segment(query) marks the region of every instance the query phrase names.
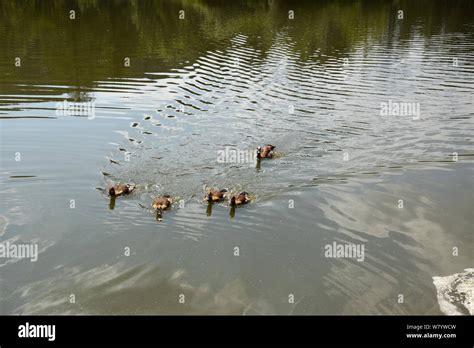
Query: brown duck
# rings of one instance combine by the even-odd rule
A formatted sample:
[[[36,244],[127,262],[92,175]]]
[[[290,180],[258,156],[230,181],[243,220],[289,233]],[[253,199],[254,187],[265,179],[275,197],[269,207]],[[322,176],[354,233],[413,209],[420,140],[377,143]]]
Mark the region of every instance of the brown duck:
[[[242,192],[232,197],[230,202],[231,206],[235,206],[245,204],[249,202],[248,193],[246,192]]]
[[[135,186],[136,185],[130,184],[117,184],[109,188],[109,195],[112,197],[116,197],[122,195],[128,194],[134,190]]]
[[[262,147],[258,146],[257,149],[257,158],[261,159],[266,158],[272,158],[273,156],[273,151],[275,148],[275,146],[268,144],[266,144],[266,145]]]
[[[172,204],[172,200],[170,196],[169,195],[165,195],[161,197],[156,197],[152,202],[152,207],[157,210],[164,210],[168,209],[171,205]]]
[[[218,202],[222,201],[225,197],[225,193],[228,191],[225,189],[221,189],[220,191],[214,190],[211,189],[208,194],[206,198],[207,201],[210,202]]]

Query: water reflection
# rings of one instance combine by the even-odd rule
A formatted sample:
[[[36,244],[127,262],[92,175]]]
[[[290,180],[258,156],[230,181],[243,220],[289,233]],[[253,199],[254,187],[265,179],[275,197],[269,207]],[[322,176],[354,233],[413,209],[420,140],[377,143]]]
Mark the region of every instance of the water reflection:
[[[109,209],[112,210],[115,208],[115,202],[116,198],[115,196],[111,196],[109,202]]]
[[[87,271],[76,268],[62,267],[61,271],[63,275],[60,279],[55,278],[38,281],[15,291],[22,297],[28,295],[33,296],[35,300],[27,303],[17,309],[16,314],[30,313],[35,315],[56,313],[67,314],[96,314],[98,304],[103,303],[101,314],[153,314],[157,313],[170,314],[210,314],[209,308],[216,308],[212,313],[223,314],[260,314],[271,311],[271,305],[263,299],[255,300],[250,297],[241,278],[230,279],[219,288],[214,291],[208,283],[196,285],[191,284],[189,280],[189,273],[186,269],[180,268],[168,273],[155,265],[136,265],[129,267],[124,262],[111,266],[103,266]],[[70,297],[63,294],[70,292],[68,285],[73,279],[80,285],[74,289],[75,298],[79,301],[71,303]],[[49,293],[44,290],[50,286],[50,281],[54,286],[54,291]]]
[[[231,218],[232,220],[235,217],[236,207],[237,206],[231,205],[230,208],[229,215]]]
[[[207,204],[206,215],[210,217],[212,214],[213,203],[212,202],[208,202]]]
[[[91,0],[47,3],[4,1],[0,2],[0,123],[1,195],[0,234],[3,240],[38,241],[42,251],[35,266],[22,261],[2,264],[1,313],[188,314],[202,313],[251,314],[412,314],[439,313],[431,277],[453,274],[469,266],[473,259],[466,253],[452,258],[452,245],[472,245],[472,143],[473,129],[472,96],[474,8],[461,1],[365,1],[145,1],[105,2]],[[268,162],[218,163],[217,152],[230,147],[245,151],[267,142],[277,145],[280,154]],[[202,187],[228,187],[235,193],[245,190],[254,193],[251,203],[238,210],[225,204],[202,206]],[[324,258],[324,245],[334,242],[365,244],[366,261]],[[420,103],[420,118],[381,115],[380,104],[391,101]],[[77,115],[56,115],[56,105],[64,101],[95,102],[94,119]],[[93,188],[119,182],[137,183],[134,194],[116,201]],[[183,203],[164,214],[150,209],[150,200],[169,191]],[[73,307],[66,297],[73,289],[80,301]],[[393,301],[399,293],[407,294],[404,307]],[[21,56],[21,69],[13,66],[13,57]],[[67,17],[71,8],[76,9],[76,22]],[[186,11],[184,22],[177,18],[180,8]],[[178,301],[180,293],[186,295],[186,306]],[[405,11],[403,20],[396,18],[399,9]],[[295,12],[295,20],[288,20],[288,10]],[[295,303],[288,303],[288,294],[295,294]],[[124,66],[124,58],[130,58],[130,67]],[[406,208],[397,207],[402,198]]]
[[[9,0],[1,2],[0,20],[4,24],[0,36],[3,48],[0,54],[0,75],[9,80],[14,79],[17,85],[0,84],[0,92],[5,95],[32,94],[29,101],[42,100],[56,101],[55,95],[67,94],[67,99],[86,102],[94,99],[92,92],[97,89],[97,81],[143,76],[143,72],[165,71],[176,67],[176,62],[194,61],[205,52],[215,50],[236,33],[243,33],[250,38],[245,42],[265,58],[275,41],[275,33],[285,32],[291,44],[291,50],[297,52],[301,61],[329,62],[357,49],[368,35],[375,41],[386,40],[387,49],[400,44],[406,46],[413,37],[413,29],[423,20],[421,35],[431,36],[443,33],[463,32],[472,17],[472,8],[463,1],[450,1],[449,6],[441,6],[428,0],[415,2],[411,1],[300,1],[296,3],[284,0],[241,2],[231,6],[227,1],[158,1],[154,0],[115,2],[85,1],[58,1],[52,6],[39,1],[30,1],[24,4]],[[21,52],[24,57],[21,69],[11,71],[12,57],[10,52]],[[29,44],[35,40],[46,41],[40,50]],[[296,15],[295,21],[288,21],[288,10],[293,10]],[[405,16],[403,20],[397,20],[397,9],[403,9]],[[181,9],[186,10],[186,19],[179,21],[178,14]],[[69,20],[70,9],[76,10],[76,20]],[[124,66],[124,57],[131,58],[130,68]],[[17,98],[10,98],[2,103],[14,105]],[[41,69],[34,68],[41,60]],[[101,31],[95,26],[101,22]],[[119,86],[111,86],[115,92]]]

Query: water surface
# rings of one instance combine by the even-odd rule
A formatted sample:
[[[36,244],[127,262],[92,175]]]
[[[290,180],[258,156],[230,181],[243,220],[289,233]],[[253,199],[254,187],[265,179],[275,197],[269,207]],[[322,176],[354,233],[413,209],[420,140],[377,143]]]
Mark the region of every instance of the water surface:
[[[440,314],[433,277],[444,277],[473,267],[474,145],[474,5],[469,1],[142,1],[81,1],[1,1],[0,10],[0,239],[2,243],[37,243],[40,251],[37,262],[0,258],[0,314]],[[256,167],[254,163],[217,163],[218,151],[228,148],[253,151],[258,144],[276,144],[279,156]],[[207,186],[251,193],[252,203],[236,210],[232,219],[228,203],[214,205],[210,215],[202,199]],[[365,260],[325,258],[324,247],[334,242],[362,244],[365,248]],[[138,187],[132,195],[117,199],[113,210],[102,189],[115,182],[134,182]],[[159,223],[148,207],[153,196],[169,193],[178,201]],[[388,101],[419,104],[419,117],[381,114],[381,104]],[[66,101],[72,103],[94,103],[94,115],[60,114],[57,107]],[[75,11],[75,20],[69,19],[71,9]]]

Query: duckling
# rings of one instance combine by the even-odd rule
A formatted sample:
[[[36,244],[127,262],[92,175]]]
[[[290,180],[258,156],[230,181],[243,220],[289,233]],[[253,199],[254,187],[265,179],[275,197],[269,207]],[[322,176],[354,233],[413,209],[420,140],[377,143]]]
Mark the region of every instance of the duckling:
[[[214,190],[211,189],[208,194],[206,198],[207,201],[210,202],[219,202],[223,200],[226,192],[228,191],[225,189],[221,189],[220,191]]]
[[[116,197],[122,195],[128,194],[132,192],[135,188],[135,185],[131,184],[117,184],[108,189],[109,195],[112,197]]]
[[[266,145],[262,147],[258,146],[257,149],[257,158],[261,159],[264,158],[272,158],[273,156],[273,151],[275,148],[275,146],[268,144],[266,144]]]
[[[165,195],[161,197],[156,197],[152,202],[152,207],[157,210],[164,210],[168,209],[171,205],[172,204],[172,200],[170,196],[169,195]]]
[[[230,202],[231,206],[235,206],[245,204],[249,202],[248,193],[246,192],[242,192],[237,195],[232,197]]]

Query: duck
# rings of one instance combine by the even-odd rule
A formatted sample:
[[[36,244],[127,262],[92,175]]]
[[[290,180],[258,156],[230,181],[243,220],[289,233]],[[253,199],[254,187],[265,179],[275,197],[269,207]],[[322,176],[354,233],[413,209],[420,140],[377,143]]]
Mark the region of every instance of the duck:
[[[152,207],[156,210],[164,210],[168,209],[171,205],[172,204],[172,200],[170,196],[169,195],[165,195],[163,196],[154,198],[152,202]]]
[[[248,193],[246,192],[242,192],[232,197],[230,202],[231,206],[233,206],[242,205],[247,203],[250,201],[248,197]]]
[[[219,202],[223,200],[227,191],[227,189],[222,189],[218,191],[217,190],[213,190],[211,189],[208,194],[206,198],[207,201],[210,202]]]
[[[128,194],[132,192],[135,188],[135,185],[131,184],[117,184],[109,188],[109,195],[112,197],[116,197],[122,195]]]
[[[272,158],[273,156],[273,151],[276,147],[272,145],[268,144],[267,144],[262,147],[260,146],[257,147],[257,158],[261,159],[266,158]]]

